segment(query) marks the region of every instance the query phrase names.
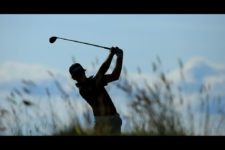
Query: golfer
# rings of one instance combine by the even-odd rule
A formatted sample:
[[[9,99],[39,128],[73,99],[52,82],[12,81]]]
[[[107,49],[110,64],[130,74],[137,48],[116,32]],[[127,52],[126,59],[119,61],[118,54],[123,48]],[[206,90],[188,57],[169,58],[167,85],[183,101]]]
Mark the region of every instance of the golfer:
[[[80,95],[81,95],[86,102],[90,105],[93,111],[95,122],[94,130],[96,134],[119,134],[121,133],[121,129],[122,121],[112,101],[112,100],[106,90],[105,87],[109,82],[112,82],[118,80],[120,76],[122,68],[123,58],[123,51],[117,47],[112,47],[111,49],[110,47],[110,52],[107,58],[103,63],[97,72],[95,76],[93,76],[87,77],[85,73],[86,70],[78,63],[76,63],[70,66],[69,71],[71,75],[72,79],[77,81],[76,86],[79,90]],[[114,54],[117,58],[115,67],[112,72],[111,74],[106,74],[106,73],[109,68],[112,61]]]

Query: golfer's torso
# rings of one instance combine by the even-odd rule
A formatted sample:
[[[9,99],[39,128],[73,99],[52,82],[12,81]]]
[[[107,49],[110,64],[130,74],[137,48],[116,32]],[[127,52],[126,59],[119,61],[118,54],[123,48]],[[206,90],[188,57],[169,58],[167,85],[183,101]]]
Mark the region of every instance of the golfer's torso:
[[[94,115],[97,116],[102,116],[113,115],[117,114],[116,108],[115,108],[114,104],[113,104],[111,99],[103,85],[96,88],[94,79],[90,79],[89,81],[80,87],[79,88],[80,95],[86,100],[88,104],[92,107]]]

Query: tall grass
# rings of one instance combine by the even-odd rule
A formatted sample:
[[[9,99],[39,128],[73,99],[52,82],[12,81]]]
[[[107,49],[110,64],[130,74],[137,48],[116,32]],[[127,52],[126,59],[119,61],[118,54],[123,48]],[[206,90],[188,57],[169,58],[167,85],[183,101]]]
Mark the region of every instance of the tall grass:
[[[156,61],[152,63],[152,71],[156,74],[157,78],[155,80],[154,84],[150,85],[148,81],[144,78],[144,84],[141,84],[141,81],[130,80],[129,75],[125,68],[124,73],[125,77],[123,81],[117,84],[117,87],[124,91],[132,102],[130,106],[133,111],[133,117],[129,119],[130,124],[133,124],[134,130],[129,134],[134,135],[183,135],[224,135],[225,133],[223,128],[225,124],[225,110],[222,104],[221,96],[215,96],[210,90],[210,85],[203,84],[196,93],[200,99],[196,99],[192,101],[187,97],[185,96],[185,92],[180,85],[173,85],[174,81],[168,78],[166,74],[162,69],[161,61],[158,56]],[[183,72],[183,65],[182,60],[178,59],[180,77],[185,83],[185,75]],[[196,102],[200,104],[200,110],[196,109],[196,106],[192,103],[196,103]],[[212,111],[219,116],[216,120],[213,118]],[[137,70],[140,76],[142,75],[140,67]],[[184,108],[180,110],[175,108],[178,106]],[[200,118],[195,118],[200,111]]]
[[[117,84],[117,87],[124,91],[128,95],[132,102],[130,106],[133,111],[134,117],[130,118],[130,123],[131,121],[135,129],[130,134],[145,135],[186,135],[185,128],[181,123],[181,116],[179,112],[174,109],[175,104],[174,103],[174,95],[171,83],[166,77],[165,73],[158,71],[161,64],[161,60],[157,57],[157,62],[152,63],[152,68],[154,73],[158,73],[159,82],[155,83],[151,86],[145,79],[143,84],[141,84],[141,81],[136,82],[132,81],[129,81],[129,73],[128,75],[125,69],[124,75],[125,77],[122,83]],[[141,77],[141,68],[138,68],[138,72]]]
[[[131,104],[127,106],[131,111],[130,117],[125,115],[127,123],[123,128],[130,128],[131,130],[122,134],[123,135],[202,135],[219,135],[223,129],[225,121],[225,112],[223,106],[221,105],[222,101],[219,96],[211,95],[210,90],[210,86],[202,85],[198,92],[200,99],[201,117],[199,118],[200,122],[196,122],[197,119],[195,115],[196,111],[193,104],[190,102],[188,97],[184,96],[184,90],[180,87],[173,84],[174,82],[168,78],[166,73],[162,69],[162,63],[159,57],[157,57],[156,61],[152,63],[152,70],[157,78],[151,85],[146,79],[136,82],[130,78],[130,75],[124,66],[123,71],[120,81],[117,81],[116,87],[126,94],[126,98],[130,100]],[[54,108],[54,103],[52,103],[52,97],[51,90],[47,86],[44,90],[45,90],[49,112],[51,120],[46,121],[48,117],[40,113],[41,111],[39,100],[32,100],[32,93],[30,89],[32,87],[38,88],[35,82],[28,80],[20,80],[23,85],[20,89],[14,87],[10,92],[6,99],[9,102],[10,110],[4,108],[0,108],[0,117],[1,115],[0,130],[11,130],[11,135],[24,135],[23,131],[24,122],[21,122],[21,114],[30,120],[35,119],[39,119],[41,123],[32,125],[36,132],[32,130],[28,131],[25,135],[34,135],[38,133],[41,135],[47,135],[40,129],[50,125],[52,130],[53,130],[52,135],[101,135],[101,133],[96,133],[90,128],[85,128],[83,127],[78,115],[75,111],[76,107],[73,103],[75,97],[71,97],[71,95],[64,90],[62,85],[50,70],[48,72],[52,79],[60,94],[60,97],[65,104],[66,110],[70,120],[70,125],[63,127],[63,128],[59,126],[59,121],[58,116]],[[6,117],[14,119],[14,124],[12,128],[7,128],[1,123]],[[211,117],[211,105],[213,105],[217,114],[220,114],[218,119],[215,123]],[[87,111],[82,114],[82,116],[87,124],[91,124],[91,113]],[[180,68],[180,76],[183,81],[185,81],[185,75],[183,72],[183,64],[181,60],[178,60],[178,64]],[[97,66],[99,62],[97,58],[93,64],[92,62],[93,69]],[[139,77],[143,75],[139,66],[137,70]],[[185,105],[185,109],[180,110],[176,108],[177,106],[181,107]],[[35,112],[35,116],[30,114],[31,111]],[[196,130],[201,127],[201,132]],[[209,101],[213,99],[213,104]],[[74,57],[72,61],[76,61]],[[25,124],[29,124],[28,120]],[[28,99],[27,96],[31,95]]]

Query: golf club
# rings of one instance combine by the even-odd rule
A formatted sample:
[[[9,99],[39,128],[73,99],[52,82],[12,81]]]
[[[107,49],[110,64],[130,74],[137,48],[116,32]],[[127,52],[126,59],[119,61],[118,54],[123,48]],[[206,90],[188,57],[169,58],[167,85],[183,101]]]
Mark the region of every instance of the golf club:
[[[79,43],[93,46],[103,48],[109,50],[110,50],[110,48],[98,45],[94,44],[92,44],[84,42],[73,40],[59,37],[53,36],[49,38],[49,42],[52,43],[53,43],[58,39],[69,41],[75,42]]]

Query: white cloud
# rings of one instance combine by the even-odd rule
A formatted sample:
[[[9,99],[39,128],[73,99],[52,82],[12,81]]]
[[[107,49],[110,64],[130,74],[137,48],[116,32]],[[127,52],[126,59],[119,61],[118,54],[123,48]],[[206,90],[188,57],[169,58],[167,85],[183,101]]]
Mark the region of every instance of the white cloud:
[[[187,106],[190,102],[193,105],[197,104],[200,97],[199,90],[201,84],[206,84],[206,85],[210,84],[211,88],[210,94],[212,95],[216,95],[220,94],[220,96],[224,95],[225,83],[225,65],[223,64],[217,64],[210,61],[205,58],[201,57],[195,57],[183,64],[183,72],[185,80],[184,82],[183,79],[182,79],[179,68],[166,74],[167,79],[171,82],[174,83],[173,86],[173,92],[174,96],[175,106],[176,109],[181,111],[187,108]],[[128,76],[127,77],[129,81],[136,83],[139,87],[143,87],[145,80],[152,88],[155,83],[158,85],[164,85],[157,74],[152,74],[140,73],[142,74],[128,72]],[[179,92],[178,88],[177,87],[179,86],[188,86],[189,88],[193,88],[193,90],[189,91],[185,90],[184,88],[182,92]],[[179,94],[183,94],[182,95],[184,99],[182,104],[180,104],[180,99]],[[160,86],[160,87],[162,91],[164,86]],[[118,91],[117,91],[113,93],[118,93]],[[122,96],[121,99],[123,99]]]
[[[215,93],[219,95],[223,96],[225,95],[224,90],[225,92],[225,74],[220,74],[216,76],[211,76],[207,77],[204,79],[204,83],[205,85],[209,85],[210,87],[213,91]]]
[[[208,84],[212,86],[216,86],[218,84],[225,84],[225,73],[224,75],[222,74],[220,75],[214,76],[210,76],[205,78],[204,81],[205,84]]]
[[[62,74],[61,72],[55,69],[47,67],[42,65],[36,64],[29,64],[18,62],[13,62],[9,61],[11,62],[6,62],[2,64],[0,64],[0,82],[8,82],[16,80],[26,79],[36,81],[40,80],[49,79],[51,78],[47,71],[49,70],[55,74]]]
[[[200,74],[201,72],[203,78],[209,76],[210,74],[206,71],[211,71],[210,73],[211,73],[215,76],[217,76],[223,74],[224,76],[225,72],[225,64],[218,64],[210,61],[203,57],[192,57],[187,63],[183,64],[183,68],[182,72],[183,72],[185,78],[185,82],[187,82],[192,83],[197,81],[198,79],[194,77],[194,74]],[[182,81],[181,75],[181,71],[179,68],[175,70],[170,72],[168,75],[168,76],[170,79],[175,81],[178,82]]]
[[[219,64],[212,62],[205,58],[201,57],[195,57],[191,59],[187,62],[188,63],[183,64],[183,72],[185,80],[182,80],[180,72],[180,69],[177,69],[168,74],[169,79],[174,81],[175,85],[180,86],[188,86],[194,89],[190,92],[188,92],[184,90],[182,93],[187,98],[191,100],[191,103],[194,103],[194,98],[195,100],[199,98],[199,87],[203,84],[207,86],[209,85],[211,88],[209,92],[212,95],[220,94],[220,96],[224,96],[225,84],[225,64]]]

